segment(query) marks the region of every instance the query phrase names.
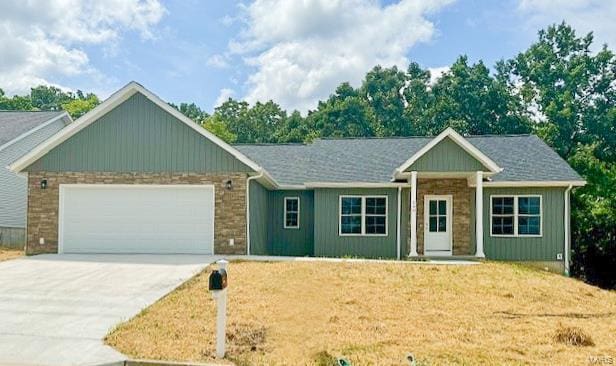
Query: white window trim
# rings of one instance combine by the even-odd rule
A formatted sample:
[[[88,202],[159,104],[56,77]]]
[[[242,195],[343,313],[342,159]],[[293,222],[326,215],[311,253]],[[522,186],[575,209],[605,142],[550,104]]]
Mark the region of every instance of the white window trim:
[[[283,225],[284,229],[299,229],[300,227],[300,198],[297,196],[293,196],[291,197],[284,197],[284,204]],[[288,226],[287,223],[287,201],[289,200],[297,200],[297,226]]]
[[[489,230],[490,232],[490,237],[520,238],[539,238],[543,237],[543,226],[544,222],[543,211],[543,204],[542,195],[534,194],[500,194],[498,195],[490,195],[490,204],[489,208],[490,224]],[[540,206],[539,214],[540,220],[540,234],[518,234],[518,220],[519,216],[518,207],[518,200],[520,197],[524,198],[531,197],[535,197],[539,198]],[[512,197],[514,200],[513,222],[514,228],[514,234],[493,234],[492,228],[493,216],[493,198],[502,198],[505,197]],[[537,216],[535,215],[527,215],[530,216]],[[508,214],[503,216],[509,216]]]
[[[355,236],[378,237],[384,237],[388,236],[388,195],[339,195],[339,211],[338,230],[339,236]],[[366,221],[365,202],[367,198],[385,198],[385,234],[376,234],[366,233]],[[342,233],[341,229],[342,227],[342,198],[361,198],[361,233]],[[375,215],[371,214],[367,216],[382,216],[380,215]]]

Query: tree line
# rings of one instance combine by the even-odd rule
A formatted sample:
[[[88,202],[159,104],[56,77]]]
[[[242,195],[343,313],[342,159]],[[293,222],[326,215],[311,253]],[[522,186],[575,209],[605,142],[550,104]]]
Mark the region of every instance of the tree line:
[[[273,143],[306,142],[323,137],[371,137],[435,135],[450,126],[465,135],[536,133],[566,160],[589,182],[586,186],[575,190],[572,195],[572,217],[573,275],[600,286],[614,288],[616,281],[616,56],[606,45],[594,50],[592,33],[580,36],[568,24],[560,23],[539,31],[538,38],[529,48],[510,59],[498,61],[491,71],[483,62],[470,63],[466,56],[460,56],[445,73],[434,81],[429,71],[412,61],[406,69],[376,66],[367,73],[360,86],[354,87],[348,83],[341,83],[328,98],[304,115],[297,111],[287,112],[273,101],[250,103],[230,98],[209,114],[193,103],[183,103],[173,106],[229,143]],[[0,89],[0,109],[17,110],[66,110],[74,117],[79,117],[100,103],[95,94],[68,93],[54,87],[36,86],[29,95],[8,97]]]

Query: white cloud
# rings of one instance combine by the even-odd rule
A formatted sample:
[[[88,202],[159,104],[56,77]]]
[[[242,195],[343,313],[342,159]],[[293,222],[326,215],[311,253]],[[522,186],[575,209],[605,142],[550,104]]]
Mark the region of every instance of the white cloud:
[[[449,66],[442,66],[444,67],[439,67],[427,68],[430,72],[430,83],[431,85],[435,84],[438,79],[446,73],[449,72],[450,68]]]
[[[305,111],[315,107],[318,100],[326,97],[341,82],[348,81],[357,86],[368,70],[377,64],[387,67],[395,65],[405,68],[408,63],[406,54],[414,44],[430,40],[434,33],[434,25],[426,18],[427,14],[438,11],[453,0],[430,0],[424,1],[402,0],[397,3],[385,6],[373,0],[316,0],[306,1],[284,0],[257,0],[244,9],[246,27],[238,38],[229,45],[230,51],[243,57],[246,63],[257,70],[248,78],[248,92],[245,99],[250,102],[272,99],[281,104],[284,108]]]
[[[214,54],[207,59],[207,65],[217,68],[227,68],[229,65],[227,59],[224,55],[216,54]]]
[[[575,28],[579,37],[593,30],[595,37],[595,48],[600,47],[603,43],[607,43],[612,49],[616,47],[616,23],[614,19],[616,15],[616,1],[610,0],[519,0],[518,11],[523,14],[527,25],[534,33],[538,29],[543,28],[550,24],[563,22],[563,20]]]
[[[109,0],[102,2],[86,2],[77,0],[27,1],[0,1],[0,74],[0,87],[10,94],[17,93],[27,93],[30,87],[40,84],[55,84],[51,81],[60,76],[87,75],[94,79],[100,78],[100,73],[91,66],[88,56],[82,48],[87,45],[100,45],[111,48],[121,37],[122,33],[129,31],[138,32],[143,39],[155,38],[152,27],[160,21],[166,11],[158,0]]]
[[[226,88],[222,88],[224,89],[221,89],[217,98],[214,104],[214,108],[219,106],[235,95],[235,91],[232,89]]]

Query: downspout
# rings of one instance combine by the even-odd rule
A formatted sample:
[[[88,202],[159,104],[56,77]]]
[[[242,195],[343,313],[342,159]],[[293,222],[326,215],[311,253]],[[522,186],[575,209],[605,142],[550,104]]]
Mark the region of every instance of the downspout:
[[[570,275],[570,230],[570,192],[573,186],[574,185],[569,185],[565,192],[565,212],[564,225],[565,229],[564,236],[565,240],[564,241],[564,263],[565,275],[568,276]]]
[[[251,255],[250,236],[250,181],[264,177],[264,171],[261,169],[258,175],[248,177],[246,183],[246,241],[247,255]]]
[[[401,258],[401,197],[402,187],[398,185],[397,200],[397,235],[396,240],[397,246],[397,259],[400,260]]]

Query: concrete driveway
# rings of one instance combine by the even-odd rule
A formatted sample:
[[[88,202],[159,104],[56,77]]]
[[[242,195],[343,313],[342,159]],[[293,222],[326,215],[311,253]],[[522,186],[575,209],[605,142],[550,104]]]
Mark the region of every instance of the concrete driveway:
[[[103,344],[102,339],[115,325],[134,316],[141,310],[154,302],[200,271],[216,259],[212,256],[189,255],[41,255],[32,257],[0,262],[0,365],[92,365],[124,360],[124,356],[113,349]]]

